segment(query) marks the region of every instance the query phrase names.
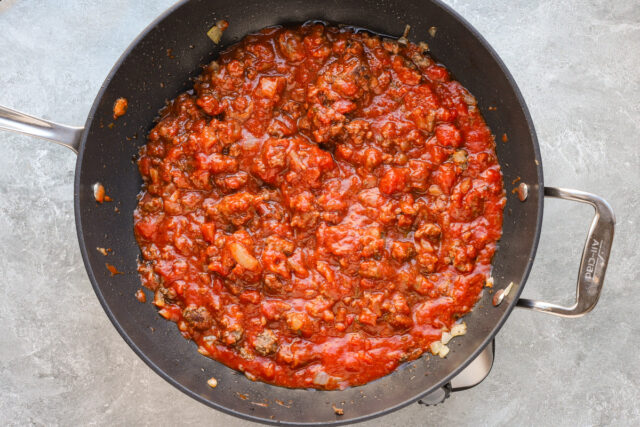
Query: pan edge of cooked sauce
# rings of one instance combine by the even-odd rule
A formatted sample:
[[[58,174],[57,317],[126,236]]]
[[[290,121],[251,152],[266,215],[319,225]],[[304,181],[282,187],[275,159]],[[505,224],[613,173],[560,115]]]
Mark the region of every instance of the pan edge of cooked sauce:
[[[460,319],[474,307],[490,274],[492,257],[501,234],[505,196],[493,138],[472,95],[418,45],[379,37],[363,30],[311,22],[295,27],[268,27],[227,48],[196,80],[194,89],[169,102],[140,152],[138,164],[144,183],[134,215],[135,235],[142,253],[138,268],[143,285],[155,292],[153,301],[162,316],[176,323],[183,336],[197,343],[199,352],[243,373],[250,379],[293,388],[343,389],[378,379],[427,351],[443,356],[441,344],[461,330]]]

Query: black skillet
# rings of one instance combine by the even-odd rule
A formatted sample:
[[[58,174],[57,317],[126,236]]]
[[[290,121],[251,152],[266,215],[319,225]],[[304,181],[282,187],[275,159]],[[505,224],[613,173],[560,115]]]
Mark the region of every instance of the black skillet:
[[[179,2],[144,30],[115,64],[96,98],[84,128],[74,128],[57,125],[0,107],[0,128],[32,134],[58,142],[78,152],[74,191],[77,232],[84,262],[96,294],[109,318],[130,347],[156,372],[180,390],[203,403],[233,415],[260,422],[290,424],[337,424],[364,420],[396,410],[443,386],[489,344],[516,305],[567,317],[581,316],[595,307],[601,290],[613,237],[615,219],[610,206],[599,197],[579,191],[544,188],[539,147],[529,113],[513,78],[488,43],[457,13],[437,1],[399,0],[377,1],[362,0],[352,1],[257,0],[232,2],[195,0]],[[293,390],[251,381],[230,369],[197,353],[194,344],[183,339],[174,324],[161,318],[151,304],[141,305],[133,296],[140,284],[135,268],[139,250],[134,238],[132,214],[142,182],[133,159],[165,101],[192,87],[192,78],[225,47],[241,39],[245,34],[276,24],[298,23],[313,19],[352,25],[384,34],[400,35],[409,23],[411,41],[427,41],[435,58],[445,64],[458,80],[474,94],[494,135],[509,134],[509,143],[496,145],[507,189],[517,177],[529,189],[525,202],[508,190],[502,241],[494,260],[495,292],[515,284],[499,305],[494,293],[486,292],[467,319],[468,335],[453,342],[447,359],[426,356],[400,367],[392,374],[366,385],[341,391]],[[569,308],[519,298],[533,262],[540,233],[544,195],[589,203],[597,209],[582,257],[575,305]],[[205,34],[219,18],[231,23],[218,47]],[[93,198],[93,184],[101,182],[115,202],[98,205]],[[130,101],[127,114],[114,122],[111,115],[115,99],[125,97]],[[109,262],[126,274],[112,276],[104,265]],[[218,387],[212,390],[206,382],[212,375],[218,379]],[[95,247],[111,248],[113,252],[106,258]],[[333,405],[344,408],[344,416],[335,415]],[[431,26],[438,27],[434,38],[427,33]]]

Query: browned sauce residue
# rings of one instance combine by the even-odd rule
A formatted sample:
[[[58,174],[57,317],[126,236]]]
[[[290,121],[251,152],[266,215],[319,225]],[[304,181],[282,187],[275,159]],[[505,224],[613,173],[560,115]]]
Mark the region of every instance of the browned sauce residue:
[[[287,408],[291,408],[291,402],[290,400],[289,404],[285,404],[283,401],[276,399],[275,402],[279,405]]]
[[[146,302],[146,297],[145,293],[141,290],[139,289],[136,293],[135,295],[139,302],[144,303]]]
[[[114,276],[118,274],[125,274],[122,272],[117,270],[117,269],[114,265],[107,263],[105,263],[107,269],[108,269],[112,276]]]
[[[101,183],[96,183],[93,187],[95,200],[99,203],[107,202],[111,202],[112,200],[111,196],[106,195],[106,191],[104,187]]]
[[[126,98],[121,97],[116,100],[113,107],[113,119],[115,120],[122,116],[126,113],[128,106],[128,102]]]
[[[502,138],[502,142],[504,143],[508,142],[508,137],[506,133],[503,133]]]
[[[100,247],[98,247],[95,249],[103,255],[106,256],[108,255],[108,250],[104,248]]]
[[[212,388],[216,388],[218,384],[218,382],[216,378],[215,377],[211,377],[207,382],[208,385]]]
[[[99,203],[103,203],[105,199],[105,190],[103,185],[99,183],[98,183],[94,185],[94,196],[95,200]]]

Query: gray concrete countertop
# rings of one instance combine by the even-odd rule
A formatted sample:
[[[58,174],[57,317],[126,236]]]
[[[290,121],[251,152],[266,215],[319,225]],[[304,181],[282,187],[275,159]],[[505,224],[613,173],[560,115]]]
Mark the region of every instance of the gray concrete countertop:
[[[638,227],[640,219],[640,11],[637,0],[495,1],[451,0],[446,1],[474,25],[494,47],[513,74],[529,106],[539,136],[546,184],[581,189],[604,196],[613,206],[618,222],[605,288],[596,310],[581,319],[562,319],[517,309],[497,337],[497,353],[492,373],[479,387],[455,394],[443,405],[431,409],[412,405],[396,413],[365,423],[370,426],[464,425],[640,425],[640,319],[640,291]],[[174,389],[139,360],[113,328],[94,295],[81,260],[74,227],[72,186],[75,156],[65,148],[29,137],[0,131],[0,421],[17,425],[170,425],[199,424],[237,426],[250,424],[203,406]],[[137,34],[168,6],[173,0],[112,1],[83,0],[0,0],[0,104],[62,123],[82,125],[100,85],[116,59]],[[541,243],[524,296],[565,303],[572,299],[579,259],[592,213],[588,206],[547,199]]]

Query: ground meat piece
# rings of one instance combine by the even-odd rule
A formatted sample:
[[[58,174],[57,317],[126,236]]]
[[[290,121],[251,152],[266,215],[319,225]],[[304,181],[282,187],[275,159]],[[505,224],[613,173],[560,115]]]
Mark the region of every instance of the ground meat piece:
[[[416,252],[413,243],[409,242],[393,242],[391,246],[391,256],[397,260],[404,261],[414,256]]]
[[[421,238],[435,239],[439,237],[441,233],[441,228],[437,224],[429,223],[425,223],[420,226],[416,231],[414,235],[416,239]]]
[[[154,297],[154,305],[161,308],[169,304],[173,303],[177,296],[176,291],[172,288],[167,288],[160,286],[156,291]]]
[[[274,294],[278,294],[282,292],[284,286],[281,280],[273,274],[266,274],[264,277],[264,284],[265,290],[269,293]]]
[[[278,347],[278,341],[277,337],[274,332],[268,329],[266,329],[256,336],[253,344],[255,349],[260,355],[265,356],[269,355],[276,352]]]
[[[247,192],[242,192],[226,196],[216,205],[207,211],[212,217],[219,217],[221,216],[232,223],[237,226],[244,224],[252,218],[254,213],[253,204],[255,196]]]
[[[388,265],[378,261],[366,261],[360,264],[359,273],[361,276],[372,279],[379,279],[387,277],[392,273]]]
[[[224,343],[228,345],[235,345],[241,341],[243,336],[244,332],[243,328],[236,324],[224,331],[222,335]]]
[[[191,305],[183,310],[183,318],[193,327],[198,330],[205,330],[210,328],[213,324],[213,319],[209,311],[206,307],[200,306]]]

